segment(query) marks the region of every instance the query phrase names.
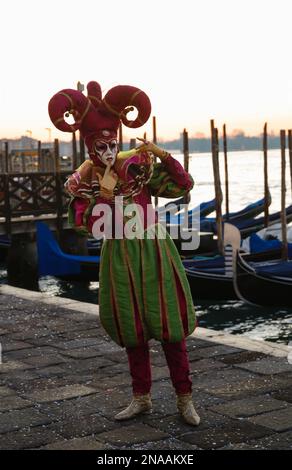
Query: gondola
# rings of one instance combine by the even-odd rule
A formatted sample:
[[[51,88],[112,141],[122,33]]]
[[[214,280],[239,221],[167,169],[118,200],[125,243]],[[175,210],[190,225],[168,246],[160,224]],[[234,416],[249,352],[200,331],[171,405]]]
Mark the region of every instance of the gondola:
[[[39,277],[51,275],[62,279],[69,280],[97,281],[99,277],[99,270],[100,256],[87,256],[71,255],[63,252],[60,247],[57,241],[48,227],[44,222],[36,222],[37,245],[38,259],[38,267]]]
[[[229,246],[225,246],[225,256],[201,257],[195,257],[183,260],[183,264],[187,275],[194,301],[198,299],[227,300],[237,299],[238,296],[233,283],[233,273],[234,265],[232,257],[232,248]],[[260,251],[244,255],[245,261],[259,267],[267,262],[272,263],[278,262],[281,257],[281,245],[276,247],[271,246],[266,242],[266,250],[261,249]],[[292,245],[289,243],[289,254],[291,260],[292,258]],[[240,239],[238,230],[234,227],[231,228],[238,234],[238,241]],[[230,224],[223,224],[226,231],[226,226]]]
[[[258,218],[244,219],[245,220],[234,218],[233,220],[229,220],[234,226],[238,228],[243,239],[249,236],[253,233],[263,229],[265,225],[265,219],[263,216]],[[201,232],[211,232],[216,233],[216,222],[211,220],[207,218],[203,221],[201,221],[200,228]],[[269,216],[269,225],[280,223],[281,219],[281,211],[274,213]],[[292,204],[286,208],[286,215],[287,223],[292,222]]]
[[[279,260],[275,261],[270,260],[263,263],[251,264],[238,252],[236,258],[236,265],[234,275],[234,289],[238,297],[242,300],[251,304],[267,306],[279,306],[292,307],[292,262]]]

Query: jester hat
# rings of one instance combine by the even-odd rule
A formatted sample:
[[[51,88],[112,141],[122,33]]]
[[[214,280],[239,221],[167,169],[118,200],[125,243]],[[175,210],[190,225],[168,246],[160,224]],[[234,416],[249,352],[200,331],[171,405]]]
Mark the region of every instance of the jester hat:
[[[110,89],[102,99],[101,86],[96,82],[92,81],[87,84],[87,97],[80,91],[72,89],[64,89],[55,94],[51,99],[48,106],[49,116],[54,125],[60,130],[66,132],[74,132],[79,130],[84,140],[91,158],[95,157],[94,145],[97,140],[109,141],[117,138],[118,129],[121,122],[128,127],[137,128],[145,124],[150,116],[151,110],[151,104],[147,95],[140,89],[132,86],[124,85],[119,85]],[[137,118],[131,121],[127,119],[127,114],[135,109],[136,108],[138,112]],[[63,117],[69,113],[72,114],[75,120],[74,124],[67,123]]]

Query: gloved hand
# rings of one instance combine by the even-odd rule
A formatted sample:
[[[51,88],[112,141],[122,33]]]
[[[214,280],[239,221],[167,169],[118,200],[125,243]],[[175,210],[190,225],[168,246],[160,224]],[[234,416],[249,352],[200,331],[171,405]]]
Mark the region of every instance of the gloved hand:
[[[143,144],[135,149],[139,151],[140,152],[148,152],[146,151],[152,152],[155,156],[160,158],[163,161],[169,154],[168,152],[160,148],[156,145],[154,143],[150,142],[143,138],[136,138],[139,140],[143,142]]]
[[[106,169],[103,176],[101,176],[97,171],[97,175],[100,187],[100,196],[105,198],[108,199],[112,197],[113,197],[113,191],[115,187],[118,180],[118,176],[112,168],[112,165],[107,165]]]

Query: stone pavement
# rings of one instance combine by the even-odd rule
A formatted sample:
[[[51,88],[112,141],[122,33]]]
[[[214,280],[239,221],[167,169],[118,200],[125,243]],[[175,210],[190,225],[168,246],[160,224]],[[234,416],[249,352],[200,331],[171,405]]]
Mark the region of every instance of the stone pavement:
[[[100,326],[98,316],[78,311],[78,303],[67,300],[52,299],[50,303],[41,302],[36,294],[31,294],[32,300],[5,294],[0,292],[0,341],[2,345],[2,363],[0,369],[0,449],[178,449],[182,450],[203,449],[292,449],[292,368],[285,357],[268,356],[259,351],[252,351],[195,337],[188,338],[188,346],[194,389],[194,400],[202,421],[198,428],[193,428],[183,423],[176,411],[174,394],[160,343],[152,342],[153,386],[152,394],[154,407],[153,413],[122,423],[115,422],[112,416],[128,404],[131,396],[130,379],[125,351],[110,341]],[[92,305],[88,305],[88,311],[92,310]]]

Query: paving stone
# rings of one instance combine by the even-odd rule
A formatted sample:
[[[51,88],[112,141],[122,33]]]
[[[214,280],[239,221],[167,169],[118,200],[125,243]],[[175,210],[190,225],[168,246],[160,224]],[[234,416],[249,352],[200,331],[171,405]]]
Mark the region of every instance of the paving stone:
[[[4,362],[0,364],[0,374],[3,374],[14,370],[19,369],[23,370],[32,368],[32,366],[23,362],[15,361],[11,360],[13,361],[10,361]]]
[[[94,345],[97,346],[98,342],[97,338],[80,338],[82,339],[78,339],[69,341],[59,342],[55,344],[56,347],[61,349],[70,350],[76,348],[84,347],[89,346],[89,347]]]
[[[234,364],[238,364],[255,361],[255,360],[260,359],[266,357],[266,354],[254,351],[243,351],[239,353],[230,354],[225,356],[220,356],[220,361],[230,365]]]
[[[117,428],[118,424],[109,420],[103,416],[97,414],[88,415],[80,417],[79,416],[78,421],[75,416],[70,420],[62,421],[64,420],[57,421],[52,425],[57,433],[63,436],[63,438],[69,439],[77,437],[81,437],[91,435],[98,435],[98,439],[104,442],[104,440],[99,438],[100,433],[110,432],[112,430]]]
[[[236,382],[226,380],[226,382],[215,383],[210,382],[209,386],[206,388],[207,392],[212,394],[218,397],[227,398],[233,399],[242,397],[243,398],[264,393],[270,393],[270,392],[284,388],[290,388],[292,383],[290,379],[285,378],[281,377],[266,376],[263,378],[253,378],[245,380],[240,379]]]
[[[3,397],[12,396],[10,395],[15,395],[15,390],[12,389],[8,387],[2,386],[0,386],[0,394],[1,400]]]
[[[98,439],[101,441],[110,443],[117,446],[122,446],[128,444],[129,441],[134,444],[137,443],[147,442],[160,440],[170,437],[164,432],[162,432],[147,425],[142,423],[138,423],[133,425],[122,426],[117,429],[107,432],[102,433],[98,435]]]
[[[201,422],[199,426],[195,428],[191,427],[186,423],[175,409],[175,414],[166,417],[164,416],[155,417],[157,416],[147,415],[143,416],[142,421],[166,433],[181,440],[181,436],[182,436],[189,432],[193,429],[197,432],[201,432],[205,429],[216,427],[220,427],[227,424],[233,422],[230,418],[220,415],[208,410],[200,410],[199,415],[201,419]]]
[[[168,438],[170,439],[161,440],[153,442],[149,442],[141,444],[136,444],[129,446],[122,447],[122,448],[136,450],[197,450],[198,448],[197,446],[191,445],[174,438]]]
[[[273,433],[274,434],[267,437],[256,441],[252,441],[248,444],[254,449],[261,448],[267,450],[291,450],[292,448],[292,431],[288,431],[290,432],[282,432],[277,434]]]
[[[28,343],[20,341],[15,341],[17,342],[3,342],[2,345],[2,352],[4,353],[10,351],[14,351],[23,349],[27,349],[31,347],[32,346]]]
[[[14,409],[21,409],[27,407],[29,407],[33,404],[29,401],[24,399],[14,395],[14,396],[5,397],[1,397],[0,404],[0,412],[8,411]]]
[[[42,425],[50,423],[50,419],[46,416],[42,414],[34,408],[28,408],[21,410],[13,410],[8,412],[4,412],[0,414],[0,433],[5,433],[11,431],[15,431],[19,429]]]
[[[63,377],[64,375],[64,370],[62,367],[58,366],[48,366],[50,367],[45,367],[40,369],[36,369],[36,372],[39,377],[55,377],[53,376],[59,377]]]
[[[291,387],[286,389],[287,390],[280,390],[272,393],[271,396],[276,399],[279,400],[286,401],[284,402],[292,403],[292,384]]]
[[[103,369],[107,366],[113,367],[113,363],[108,359],[106,359],[103,357],[99,357],[97,358],[93,358],[76,360],[72,361],[71,362],[66,364],[66,368],[68,373],[82,373],[92,371],[92,373],[97,372],[101,369]],[[105,376],[107,376],[107,371],[105,371]]]
[[[278,432],[286,431],[292,429],[292,405],[287,405],[286,408],[261,415],[248,418],[250,422],[260,425]]]
[[[236,421],[234,422],[229,422],[226,426],[222,425],[219,428],[210,426],[208,429],[198,431],[190,432],[187,434],[180,436],[180,440],[195,445],[203,449],[215,449],[226,446],[231,443],[235,443],[244,442],[248,436],[249,439],[254,439],[263,437],[269,434],[271,432],[263,427],[244,421]]]
[[[236,353],[238,353],[242,352],[242,349],[232,347],[224,345],[215,345],[213,346],[200,349],[199,348],[198,355],[201,357],[209,358],[219,356],[224,356]]]
[[[249,372],[239,369],[231,368],[221,368],[217,370],[208,370],[204,373],[201,372],[199,377],[194,377],[193,382],[194,389],[203,389],[208,392],[210,390],[215,387],[224,386],[230,384],[236,387],[236,384],[242,381],[247,382],[252,380],[257,377],[253,374]]]
[[[231,444],[222,448],[222,450],[292,450],[292,433],[290,430],[289,432],[273,433],[273,434],[262,439],[252,440],[247,443]]]
[[[22,385],[37,378],[38,376],[34,371],[30,370],[21,370],[17,369],[9,372],[10,373],[0,375],[0,377],[5,377],[5,381],[7,385],[8,385],[12,388],[17,390],[19,388],[21,389]]]
[[[254,372],[260,374],[268,375],[273,374],[277,374],[285,372],[292,372],[292,364],[283,361],[283,359],[279,360],[275,358],[269,357],[260,360],[238,365],[240,368]]]
[[[37,367],[35,368],[40,368],[51,365],[55,365],[66,362],[65,361],[65,360],[61,355],[55,354],[57,355],[39,356],[34,356],[30,358],[24,358],[23,361],[24,362],[31,365]]]
[[[113,446],[103,443],[97,440],[93,437],[85,437],[83,438],[76,438],[68,440],[63,440],[43,447],[40,449],[55,450],[100,450],[113,449]]]
[[[213,369],[217,369],[229,367],[227,365],[222,362],[218,360],[210,359],[201,359],[194,361],[190,361],[190,365],[191,371],[192,374],[196,374],[199,372],[208,370]]]
[[[187,348],[189,352],[193,349],[198,349],[208,347],[213,347],[215,343],[214,342],[201,339],[195,337],[188,337],[186,340],[186,342]]]
[[[88,358],[97,357],[101,355],[102,353],[97,349],[90,348],[86,347],[82,348],[72,349],[64,352],[63,350],[62,355],[79,359],[84,359]],[[107,358],[110,355],[106,355]]]
[[[32,392],[27,394],[26,397],[34,401],[41,402],[47,402],[54,401],[71,398],[84,395],[88,395],[97,392],[94,388],[87,387],[83,385],[75,384],[77,385],[70,385],[62,387],[54,388]]]
[[[28,349],[24,349],[13,351],[6,352],[5,357],[6,357],[10,359],[20,359],[20,360],[33,357],[36,356],[44,356],[55,355],[59,353],[59,350],[56,349],[51,347],[46,346],[40,347],[36,347],[32,346],[32,347]]]
[[[93,394],[95,395],[84,396],[56,402],[44,403],[39,404],[39,410],[44,414],[46,414],[53,419],[62,420],[66,421],[67,420],[79,419],[80,417],[92,414],[97,413],[104,415],[103,411],[107,407],[109,411],[108,416],[112,418],[113,412],[113,405],[110,399],[103,394]],[[125,401],[126,404],[126,398]]]
[[[260,396],[258,397],[254,397],[247,399],[233,401],[223,404],[216,405],[210,407],[211,410],[221,414],[235,418],[250,417],[248,416],[258,415],[283,408],[287,408],[288,404],[286,402],[273,399],[268,396]]]
[[[0,450],[9,450],[32,449],[37,448],[44,445],[57,441],[63,440],[62,436],[58,435],[54,429],[51,429],[51,425],[41,425],[30,428],[25,428],[18,431],[1,434],[0,441]]]

